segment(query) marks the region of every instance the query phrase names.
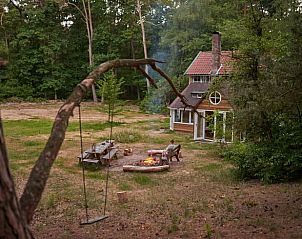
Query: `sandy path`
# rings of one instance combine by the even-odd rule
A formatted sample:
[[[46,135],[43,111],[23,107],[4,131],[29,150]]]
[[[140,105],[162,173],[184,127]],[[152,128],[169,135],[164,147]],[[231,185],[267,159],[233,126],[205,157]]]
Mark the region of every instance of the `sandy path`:
[[[1,117],[5,120],[11,120],[34,119],[41,119],[41,118],[53,120],[57,113],[63,102],[48,102],[46,103],[12,103],[0,104],[1,113]],[[99,112],[94,109],[101,106],[100,102],[96,104],[91,102],[82,102],[82,121],[106,121],[108,117],[106,113],[102,112]],[[126,123],[129,123],[138,121],[143,120],[158,119],[158,115],[149,115],[141,113],[137,113],[136,115],[131,114],[131,118],[126,113],[119,115],[115,116],[115,121]],[[78,121],[78,108],[76,108],[74,112],[74,116],[69,120],[74,121]]]

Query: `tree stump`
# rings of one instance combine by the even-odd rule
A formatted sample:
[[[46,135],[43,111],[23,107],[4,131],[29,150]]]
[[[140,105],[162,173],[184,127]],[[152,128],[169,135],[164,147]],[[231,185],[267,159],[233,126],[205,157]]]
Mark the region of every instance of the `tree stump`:
[[[128,202],[128,198],[127,193],[126,191],[120,191],[122,192],[117,192],[118,200],[119,203],[127,203]]]

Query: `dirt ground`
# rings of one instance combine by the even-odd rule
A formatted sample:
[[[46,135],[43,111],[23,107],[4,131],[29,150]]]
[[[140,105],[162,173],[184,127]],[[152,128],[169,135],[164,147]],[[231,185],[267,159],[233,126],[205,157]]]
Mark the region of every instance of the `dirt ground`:
[[[56,101],[55,102],[35,103],[7,103],[1,105],[1,114],[3,119],[10,120],[35,119],[43,118],[48,119],[54,119],[60,107],[64,102]],[[99,103],[96,104],[88,102],[81,102],[81,115],[82,121],[103,121],[107,120],[108,116],[103,112],[96,110],[101,107]],[[153,114],[142,114],[138,115],[132,114],[124,114],[115,116],[115,121],[120,122],[128,123],[135,122],[142,120],[150,119],[157,119],[162,116],[157,115]],[[70,121],[78,121],[78,108],[76,108],[74,112],[74,117],[71,117]],[[126,106],[130,113],[138,107],[131,106]]]
[[[180,135],[160,130],[152,125],[138,125],[137,122],[144,120],[162,120],[165,116],[141,114],[134,107],[127,113],[121,115],[118,120],[128,123],[117,130],[125,130],[131,128],[141,129],[147,137],[152,134],[152,139],[130,144],[119,143],[121,151],[127,147],[133,148],[134,152],[132,156],[120,156],[118,160],[113,161],[109,171],[108,192],[108,199],[106,207],[106,213],[109,217],[103,221],[90,225],[82,226],[78,223],[86,218],[83,197],[82,175],[76,157],[79,153],[79,140],[74,132],[67,133],[65,141],[54,165],[41,202],[36,212],[31,227],[36,238],[76,238],[80,239],[93,238],[211,238],[256,238],[302,238],[302,191],[301,182],[297,182],[269,185],[257,181],[239,182],[232,175],[232,165],[215,156],[208,145],[189,141],[187,135]],[[172,161],[170,170],[166,172],[145,174],[129,173],[122,172],[122,166],[144,158],[148,149],[164,148],[163,142],[174,136],[183,145],[181,162]],[[9,104],[1,105],[1,116],[4,120],[31,119],[48,118],[53,120],[61,102],[57,103],[33,104]],[[89,219],[103,214],[106,177],[106,168],[98,170],[88,170],[86,176],[89,210]],[[106,114],[96,110],[95,105],[86,102],[84,109],[84,121],[106,120]],[[28,167],[24,169],[13,169],[17,191],[21,194],[32,165]],[[121,191],[126,191],[129,202],[122,204],[118,202],[117,195]],[[29,140],[47,140],[47,135],[38,135]],[[95,131],[89,140],[97,140],[102,133]],[[9,150],[13,147],[12,142],[16,139],[8,137],[7,143]],[[84,144],[86,148],[90,145],[90,141]]]

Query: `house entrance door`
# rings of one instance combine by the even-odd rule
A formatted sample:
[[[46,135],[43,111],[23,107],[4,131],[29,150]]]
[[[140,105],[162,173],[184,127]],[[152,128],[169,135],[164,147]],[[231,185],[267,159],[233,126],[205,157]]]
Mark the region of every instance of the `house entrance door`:
[[[214,112],[212,111],[205,111],[205,124],[204,135],[205,135],[204,139],[209,140],[213,140],[214,138]]]
[[[196,130],[197,134],[197,136],[196,134],[197,139],[204,139],[204,112],[199,112],[199,114],[198,114],[196,122],[197,126]]]

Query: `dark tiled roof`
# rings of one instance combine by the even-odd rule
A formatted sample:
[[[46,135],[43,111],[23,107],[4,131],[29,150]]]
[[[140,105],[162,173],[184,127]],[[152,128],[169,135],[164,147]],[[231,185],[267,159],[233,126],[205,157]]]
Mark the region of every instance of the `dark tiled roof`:
[[[198,54],[191,64],[185,72],[185,75],[194,75],[205,74],[209,74],[211,73],[212,59],[212,52],[210,51],[208,52],[199,52]],[[221,66],[219,70],[218,69],[218,74],[226,74],[230,72],[231,70],[231,66],[227,63],[231,61],[232,52],[230,51],[222,51],[221,54]]]
[[[190,83],[184,90],[182,93],[186,98],[187,99],[189,104],[194,106],[199,103],[202,99],[198,98],[192,98],[191,92],[205,92],[207,91],[209,87],[209,83],[205,83],[195,82],[194,83]],[[177,97],[170,105],[169,107],[172,108],[184,108],[185,105],[181,102],[179,97]]]

